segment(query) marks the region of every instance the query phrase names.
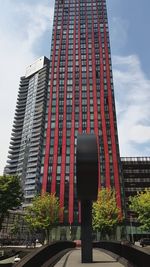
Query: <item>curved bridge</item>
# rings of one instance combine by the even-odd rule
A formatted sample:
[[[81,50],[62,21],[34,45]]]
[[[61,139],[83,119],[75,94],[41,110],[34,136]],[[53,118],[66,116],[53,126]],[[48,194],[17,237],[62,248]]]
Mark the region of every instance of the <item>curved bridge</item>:
[[[107,267],[121,267],[125,266],[132,267],[150,267],[150,252],[144,250],[133,245],[125,244],[120,243],[122,242],[97,242],[93,243],[93,262],[86,264],[81,262],[81,252],[80,248],[76,248],[76,243],[69,241],[59,241],[52,244],[48,246],[44,246],[38,249],[24,257],[19,263],[14,266],[19,267],[54,267],[52,266],[59,267],[75,267],[84,266],[88,265],[88,267],[94,266]]]
[[[84,264],[86,263],[81,263],[81,250],[79,249],[75,249],[65,254],[58,262],[55,266],[56,267],[79,267],[83,266],[88,265],[88,267],[93,267],[91,266],[98,267],[96,266],[103,267],[124,267],[125,265],[121,263],[120,263],[118,258],[115,258],[110,255],[109,255],[103,250],[93,249],[93,263]]]

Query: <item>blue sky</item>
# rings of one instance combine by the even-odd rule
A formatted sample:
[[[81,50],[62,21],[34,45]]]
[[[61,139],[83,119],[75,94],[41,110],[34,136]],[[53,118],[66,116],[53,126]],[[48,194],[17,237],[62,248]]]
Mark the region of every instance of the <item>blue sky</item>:
[[[150,156],[150,63],[150,36],[149,32],[150,18],[149,14],[150,4],[150,0],[107,0],[107,1],[112,57],[114,82],[119,136],[120,148],[121,156]],[[37,58],[43,55],[49,56],[51,35],[53,14],[53,8],[54,0],[0,0],[0,56],[1,60],[0,69],[0,123],[1,127],[0,136],[0,174],[2,174],[6,161],[10,138],[16,102],[20,76],[24,75],[26,66],[30,64]]]
[[[121,43],[120,48],[117,44],[118,40],[116,40],[116,44],[115,42],[116,48],[113,44],[113,52],[118,54],[119,53],[125,55],[132,54],[136,54],[139,56],[143,71],[144,70],[149,76],[150,72],[150,67],[148,53],[150,45],[150,40],[149,29],[150,19],[149,12],[150,8],[150,4],[149,0],[143,0],[145,1],[137,0],[139,1],[133,0],[125,0],[127,1],[119,0],[107,0],[108,4],[109,23],[111,31],[115,31],[115,29],[113,29],[113,23],[114,18],[120,18],[122,22],[121,24],[124,24],[125,29],[126,33],[126,39],[124,43],[125,44]]]

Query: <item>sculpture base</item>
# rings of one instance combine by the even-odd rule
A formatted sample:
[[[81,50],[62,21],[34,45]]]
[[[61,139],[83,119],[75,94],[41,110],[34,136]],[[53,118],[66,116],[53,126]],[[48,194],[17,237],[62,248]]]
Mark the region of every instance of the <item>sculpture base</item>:
[[[92,245],[92,201],[90,200],[84,200],[86,201],[81,201],[81,259],[82,263],[91,263],[93,262]]]

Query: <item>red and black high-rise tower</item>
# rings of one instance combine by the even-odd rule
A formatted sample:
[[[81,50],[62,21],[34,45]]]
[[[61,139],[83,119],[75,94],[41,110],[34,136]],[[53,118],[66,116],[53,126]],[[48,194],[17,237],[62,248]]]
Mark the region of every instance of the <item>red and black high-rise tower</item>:
[[[65,207],[64,214],[64,218],[70,224],[77,221],[79,213],[76,198],[76,167],[75,163],[76,151],[76,142],[78,133],[95,133],[97,137],[99,158],[99,187],[114,187],[116,191],[117,204],[121,208],[120,163],[114,95],[109,38],[107,15],[106,4],[106,0],[55,0],[55,8],[51,50],[50,67],[50,80],[47,101],[47,112],[45,128],[45,144],[43,150],[43,168],[41,169],[42,185],[42,192],[55,192],[60,199],[61,206]]]

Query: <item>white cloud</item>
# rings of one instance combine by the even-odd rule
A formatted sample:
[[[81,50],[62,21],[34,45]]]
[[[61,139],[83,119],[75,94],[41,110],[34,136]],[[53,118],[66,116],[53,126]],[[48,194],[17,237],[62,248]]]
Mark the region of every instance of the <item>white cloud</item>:
[[[150,110],[149,106],[150,96],[150,80],[146,76],[142,69],[140,61],[138,55],[130,55],[126,56],[113,56],[113,69],[114,81],[115,93],[117,108],[118,129],[119,135],[120,151],[122,156],[143,156],[150,155]],[[128,32],[130,26],[129,21],[125,20],[120,17],[112,17],[111,20],[110,31],[112,47],[112,51],[114,55],[118,55],[118,51],[128,44],[128,41],[130,41]]]
[[[52,25],[53,17],[53,8],[51,8],[48,6],[40,4],[35,5],[31,5],[21,4],[20,5],[16,7],[16,10],[19,14],[21,16],[26,14],[27,18],[27,21],[24,28],[24,38],[26,35],[26,42],[23,43],[23,48],[26,49],[34,51],[34,44],[42,35],[46,30],[48,28],[50,29]]]
[[[150,80],[146,76],[142,70],[141,65],[139,59],[136,55],[131,55],[126,57],[116,56],[113,57],[114,77],[115,93],[117,105],[118,117],[118,123],[120,144],[121,156],[136,156],[138,155],[145,156],[150,154],[150,110],[149,106],[150,98]]]
[[[12,125],[14,114],[16,102],[20,76],[24,75],[26,66],[32,63],[35,59],[42,55],[36,55],[34,51],[34,45],[37,44],[44,33],[52,24],[53,5],[51,9],[46,3],[41,4],[37,3],[33,5],[34,4],[27,4],[19,3],[16,1],[7,0],[3,5],[0,12],[0,23],[2,27],[0,29],[0,35],[1,39],[0,46],[0,57],[1,61],[0,68],[0,115],[1,113],[0,122],[1,127],[0,146],[0,174],[2,174],[6,161]]]

